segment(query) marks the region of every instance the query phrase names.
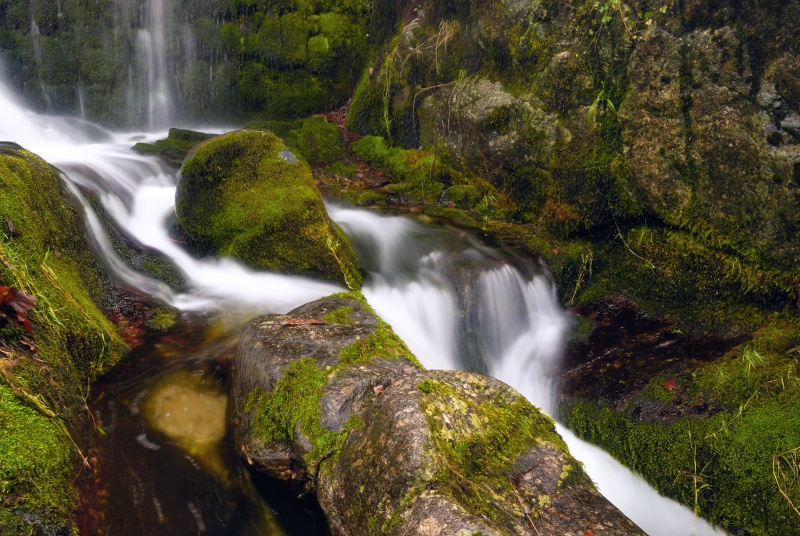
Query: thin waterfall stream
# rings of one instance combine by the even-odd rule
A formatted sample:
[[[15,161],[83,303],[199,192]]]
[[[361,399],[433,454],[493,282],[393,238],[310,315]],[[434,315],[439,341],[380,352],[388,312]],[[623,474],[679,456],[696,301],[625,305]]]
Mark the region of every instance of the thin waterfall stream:
[[[276,507],[274,493],[255,484],[224,438],[224,422],[212,416],[224,415],[224,362],[235,347],[238,330],[247,319],[264,312],[284,313],[304,303],[343,290],[336,285],[310,279],[249,270],[230,259],[195,259],[169,237],[166,221],[174,209],[176,173],[157,159],[133,154],[129,149],[135,136],[157,139],[165,133],[127,134],[111,133],[82,120],[38,116],[23,109],[0,85],[0,140],[16,142],[63,170],[65,182],[83,206],[95,245],[115,281],[186,312],[174,333],[139,348],[102,383],[97,404],[99,420],[108,433],[106,462],[126,470],[106,469],[106,512],[126,510],[126,522],[104,527],[116,534],[173,533],[175,527],[195,525],[198,532],[222,534],[323,534],[316,511],[301,502]],[[329,204],[327,210],[353,241],[369,274],[363,292],[370,304],[390,324],[428,368],[473,370],[490,374],[510,384],[549,414],[554,413],[559,361],[570,323],[542,266],[511,252],[485,246],[464,231],[424,223],[407,217],[391,216]],[[601,450],[576,439],[566,428],[558,427],[574,455],[583,462],[602,492],[650,535],[720,534],[688,509],[663,497]],[[163,283],[127,267],[117,255],[81,191],[94,193],[118,227],[143,246],[162,252],[187,279],[187,291],[176,292]],[[195,429],[174,428],[172,407],[191,415],[201,408]]]

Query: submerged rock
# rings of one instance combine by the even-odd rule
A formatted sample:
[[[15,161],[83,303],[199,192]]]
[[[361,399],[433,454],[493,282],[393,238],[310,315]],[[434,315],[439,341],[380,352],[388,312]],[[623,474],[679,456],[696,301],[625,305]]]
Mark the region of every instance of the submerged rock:
[[[150,391],[142,406],[142,413],[153,429],[157,430],[173,441],[189,455],[224,482],[228,480],[228,470],[221,456],[220,445],[225,436],[225,418],[227,407],[227,396],[220,381],[208,376],[184,370],[179,370],[162,378]]]
[[[356,289],[361,285],[358,257],[341,229],[328,217],[321,197],[307,165],[298,161],[291,162],[286,156],[286,147],[274,134],[264,131],[239,131],[213,139],[196,148],[183,165],[176,193],[176,211],[179,222],[188,236],[190,246],[200,253],[234,257],[252,268],[325,278]]]
[[[599,494],[554,429],[553,421],[539,412],[524,397],[500,381],[471,372],[425,371],[413,363],[407,348],[364,303],[352,295],[322,299],[283,315],[267,315],[253,320],[243,331],[233,371],[234,434],[237,448],[255,468],[298,486],[314,490],[335,534],[390,534],[394,535],[485,534],[643,534],[639,529]]]

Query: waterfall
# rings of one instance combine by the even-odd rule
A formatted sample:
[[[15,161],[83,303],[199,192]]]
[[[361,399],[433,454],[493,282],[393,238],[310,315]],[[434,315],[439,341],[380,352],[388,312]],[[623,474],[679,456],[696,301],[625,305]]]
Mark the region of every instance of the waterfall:
[[[329,212],[355,243],[369,276],[363,290],[370,304],[389,323],[428,368],[467,369],[486,372],[511,385],[547,412],[553,413],[558,361],[570,320],[558,305],[555,290],[535,262],[486,246],[459,230],[428,226],[408,218],[382,216],[372,212],[329,205]],[[230,259],[195,259],[169,238],[165,222],[174,209],[175,173],[155,159],[131,154],[132,135],[112,134],[82,120],[41,116],[27,111],[0,84],[0,140],[16,141],[65,171],[64,180],[84,208],[91,233],[113,277],[181,309],[259,312],[283,312],[343,288],[316,280],[248,270]],[[710,525],[694,517],[689,509],[660,496],[643,481],[599,449],[577,439],[561,426],[557,428],[605,495],[649,534],[663,536],[710,535],[716,533]],[[159,250],[184,274],[190,290],[177,294],[160,282],[127,268],[117,257],[97,219],[83,199],[81,191],[94,191],[119,228],[144,246]],[[150,140],[165,136],[166,131],[141,135]]]
[[[43,82],[42,75],[42,69],[43,55],[40,30],[36,22],[34,6],[33,0],[31,0],[29,4],[30,33],[39,86],[42,92],[42,96],[48,111],[52,111],[52,100]]]
[[[146,96],[147,126],[151,130],[169,127],[173,118],[173,102],[168,43],[169,43],[169,31],[170,11],[169,0],[146,0],[144,7],[145,11],[144,15],[145,25],[138,31],[136,42],[138,59],[141,71],[146,77]]]

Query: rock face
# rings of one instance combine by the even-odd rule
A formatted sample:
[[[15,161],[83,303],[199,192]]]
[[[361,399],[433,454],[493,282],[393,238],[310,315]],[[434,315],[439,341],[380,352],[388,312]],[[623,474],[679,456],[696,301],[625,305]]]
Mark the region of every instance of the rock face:
[[[605,16],[602,4],[575,6],[547,0],[535,3],[447,4],[426,1],[397,15],[398,30],[359,87],[348,116],[348,127],[362,134],[383,136],[394,147],[420,148],[463,173],[433,174],[457,206],[477,211],[496,203],[507,219],[530,223],[561,237],[573,237],[582,230],[612,232],[626,222],[647,220],[652,225],[677,232],[711,263],[729,262],[742,268],[722,277],[762,300],[780,292],[789,301],[800,297],[800,281],[794,269],[800,256],[800,241],[796,238],[800,168],[797,44],[800,28],[791,22],[800,15],[800,1],[768,2],[733,8],[729,3],[691,2],[670,4],[660,11],[629,2]],[[463,184],[476,185],[471,175],[479,175],[499,190],[471,205],[463,195]],[[680,247],[658,243],[673,256],[681,256]]]
[[[448,535],[463,534],[643,534],[597,492],[555,431],[552,422],[506,384],[481,375],[462,372],[424,371],[410,361],[410,352],[357,297],[332,297],[308,304],[285,315],[258,317],[244,329],[235,361],[233,399],[236,444],[243,456],[260,470],[297,485],[314,489],[334,534]]]
[[[194,249],[200,253],[234,257],[254,268],[325,278],[355,288],[360,287],[361,281],[357,255],[344,234],[328,217],[321,197],[307,165],[298,161],[274,134],[264,131],[239,131],[213,139],[196,148],[183,165],[176,194],[176,214]]]

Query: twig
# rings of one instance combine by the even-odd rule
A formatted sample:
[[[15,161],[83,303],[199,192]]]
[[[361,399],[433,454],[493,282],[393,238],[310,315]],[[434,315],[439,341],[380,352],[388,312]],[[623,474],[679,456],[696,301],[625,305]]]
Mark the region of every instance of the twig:
[[[515,495],[522,509],[524,514],[537,535],[539,536],[539,532],[531,517],[529,513],[530,509],[525,506],[514,484],[513,480],[509,476],[509,483],[511,484],[511,488]]]

